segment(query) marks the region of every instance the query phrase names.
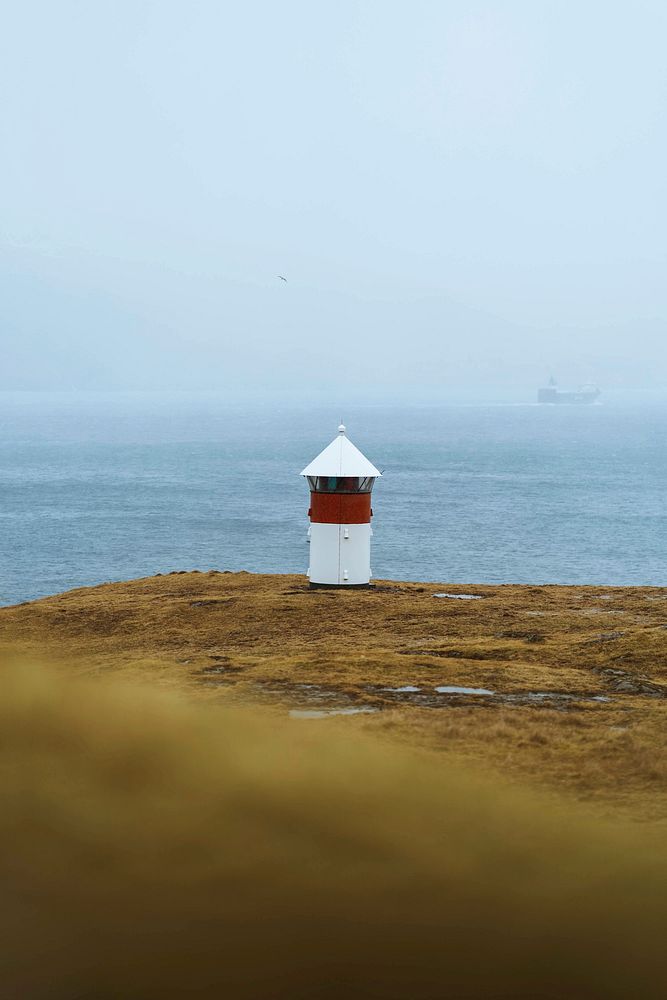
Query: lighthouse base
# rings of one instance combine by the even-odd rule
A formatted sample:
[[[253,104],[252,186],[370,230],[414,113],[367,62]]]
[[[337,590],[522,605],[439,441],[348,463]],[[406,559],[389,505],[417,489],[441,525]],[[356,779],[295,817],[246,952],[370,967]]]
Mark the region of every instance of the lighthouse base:
[[[310,522],[310,562],[308,576],[311,583],[332,586],[341,586],[368,585],[372,577],[370,558],[371,528],[370,523],[356,524],[338,524],[322,522]]]
[[[371,589],[375,587],[375,584],[369,582],[367,583],[355,583],[357,584],[341,583],[332,584],[324,583],[310,582],[308,586],[312,589],[338,589],[342,590],[347,589]]]

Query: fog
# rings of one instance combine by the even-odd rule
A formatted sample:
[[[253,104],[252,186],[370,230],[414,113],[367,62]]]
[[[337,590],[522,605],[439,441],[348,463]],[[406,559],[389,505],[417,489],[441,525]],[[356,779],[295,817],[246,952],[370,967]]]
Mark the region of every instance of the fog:
[[[25,0],[4,10],[0,49],[1,108],[0,390],[207,389],[239,397],[269,396],[432,399],[495,395],[524,399],[553,372],[563,385],[595,379],[605,391],[667,391],[666,205],[667,8],[661,2],[531,2],[341,1],[337,3],[100,0],[96,3]]]

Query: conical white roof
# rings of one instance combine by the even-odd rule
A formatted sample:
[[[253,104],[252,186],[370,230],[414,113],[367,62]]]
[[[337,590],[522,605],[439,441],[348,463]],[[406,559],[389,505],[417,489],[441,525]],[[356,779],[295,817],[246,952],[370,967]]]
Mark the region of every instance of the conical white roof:
[[[301,476],[362,477],[381,477],[381,472],[353,445],[345,435],[345,427],[340,425],[338,436],[302,471]]]

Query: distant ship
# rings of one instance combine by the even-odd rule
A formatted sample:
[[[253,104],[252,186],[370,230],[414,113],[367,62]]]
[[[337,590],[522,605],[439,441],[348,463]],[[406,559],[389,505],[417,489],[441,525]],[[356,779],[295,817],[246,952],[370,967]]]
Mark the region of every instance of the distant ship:
[[[538,390],[538,403],[547,404],[591,404],[597,401],[600,395],[600,389],[593,383],[588,383],[581,386],[575,391],[562,391],[557,388],[557,382],[552,375],[547,386]]]

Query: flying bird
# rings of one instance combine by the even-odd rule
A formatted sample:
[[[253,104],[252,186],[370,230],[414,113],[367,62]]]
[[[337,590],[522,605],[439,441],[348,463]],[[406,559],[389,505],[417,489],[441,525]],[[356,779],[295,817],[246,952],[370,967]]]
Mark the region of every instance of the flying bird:
[[[277,275],[277,277],[281,280],[285,282],[287,282],[287,278],[282,275]]]

